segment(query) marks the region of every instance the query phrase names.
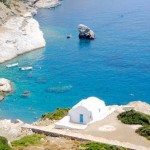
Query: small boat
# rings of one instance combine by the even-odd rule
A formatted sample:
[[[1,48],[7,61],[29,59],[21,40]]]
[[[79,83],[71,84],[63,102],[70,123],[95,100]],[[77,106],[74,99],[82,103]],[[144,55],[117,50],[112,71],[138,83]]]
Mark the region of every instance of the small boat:
[[[15,64],[9,64],[5,66],[8,68],[15,67],[19,65],[18,63],[13,63]]]
[[[34,68],[30,66],[26,66],[28,67],[20,67],[20,70],[24,71],[25,70],[32,70]]]

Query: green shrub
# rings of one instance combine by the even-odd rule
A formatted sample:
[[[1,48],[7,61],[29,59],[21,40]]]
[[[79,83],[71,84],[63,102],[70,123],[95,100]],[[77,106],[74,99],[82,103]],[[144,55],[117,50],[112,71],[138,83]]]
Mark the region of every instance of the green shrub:
[[[61,119],[69,113],[67,112],[71,109],[69,108],[57,108],[55,112],[53,112],[45,114],[42,115],[41,119],[46,120],[44,119],[56,120],[60,120]]]
[[[19,140],[14,141],[11,143],[13,147],[17,147],[19,146],[22,147],[20,146],[26,147],[32,145],[36,145],[40,144],[41,137],[42,138],[46,137],[45,136],[45,135],[38,134],[34,134],[32,135],[26,136],[22,138]]]
[[[6,3],[8,1],[6,0],[0,0],[1,3]]]
[[[145,114],[134,110],[129,110],[131,111],[127,111],[122,113],[117,116],[119,120],[121,120],[123,123],[128,124],[133,124],[146,125],[150,125],[150,115]]]
[[[10,8],[10,2],[12,1],[8,0],[0,0],[1,4],[2,3],[9,8]]]
[[[11,150],[11,149],[8,144],[8,140],[4,137],[0,136],[0,150]]]
[[[146,137],[149,141],[150,139],[150,126],[142,126],[144,127],[140,127],[140,128],[136,130],[136,134],[137,133],[140,135]]]
[[[80,149],[91,150],[127,150],[127,149],[122,147],[114,146],[111,145],[98,143],[94,142],[89,142],[91,143],[85,143],[80,145]]]

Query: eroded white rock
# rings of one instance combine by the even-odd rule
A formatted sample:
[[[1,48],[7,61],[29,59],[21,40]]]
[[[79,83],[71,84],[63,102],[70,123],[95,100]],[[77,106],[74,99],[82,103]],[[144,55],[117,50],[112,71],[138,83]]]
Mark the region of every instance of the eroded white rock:
[[[59,0],[38,0],[35,4],[36,7],[41,8],[50,8],[55,7],[61,4]]]
[[[0,120],[0,135],[6,137],[9,141],[13,141],[19,138],[20,136],[20,138],[24,136],[33,134],[34,133],[30,130],[25,128],[23,128],[25,124],[26,123],[24,123],[20,120],[18,121],[22,123],[14,123],[10,120],[4,119],[5,120]]]
[[[0,101],[3,101],[5,97],[2,95],[0,95]]]
[[[46,43],[43,37],[43,34],[40,29],[39,26],[38,22],[27,14],[24,15],[28,17],[20,17],[22,16],[16,17],[12,17],[1,27],[0,34],[0,63],[4,62],[13,58],[17,57],[17,56],[30,51],[40,48],[45,47]]]
[[[5,93],[10,92],[13,90],[12,85],[10,80],[4,78],[0,78],[0,92],[5,92],[3,93],[7,92]]]

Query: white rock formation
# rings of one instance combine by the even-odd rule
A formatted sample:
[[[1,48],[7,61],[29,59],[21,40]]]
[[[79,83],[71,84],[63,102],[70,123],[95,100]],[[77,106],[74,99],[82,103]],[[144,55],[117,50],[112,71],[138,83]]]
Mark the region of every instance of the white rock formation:
[[[40,29],[37,21],[30,16],[32,16],[31,13],[27,13],[23,15],[25,16],[13,17],[12,17],[1,27],[0,28],[0,63],[2,63],[13,58],[17,57],[17,56],[30,51],[40,48],[45,47],[46,43],[43,37],[43,34]]]
[[[0,95],[0,101],[3,101],[5,97],[2,95]]]
[[[22,127],[26,124],[21,121],[17,122],[19,123],[14,123],[10,120],[4,119],[5,120],[0,120],[0,136],[4,136],[5,137],[10,141],[11,141],[15,140],[24,136],[33,134],[33,133],[32,131],[28,129],[22,128]]]
[[[95,33],[88,27],[82,24],[79,24],[78,27],[79,34],[79,38],[88,39],[95,39]]]
[[[13,90],[10,80],[4,78],[0,78],[0,92],[11,92]]]
[[[9,18],[12,13],[9,8],[7,8],[4,4],[0,2],[0,25],[4,23],[4,22],[7,20],[8,16]]]
[[[55,7],[61,4],[59,0],[40,0],[36,2],[35,5],[36,7],[41,8],[50,8]]]
[[[146,103],[147,102],[138,101],[135,101],[131,102],[127,105],[129,106],[133,106],[135,109],[136,110],[150,115],[150,104]]]
[[[125,111],[129,111],[126,109],[129,108],[129,110],[133,109],[137,111],[144,112],[142,113],[149,114],[150,116],[150,104],[145,102],[139,101],[132,101],[126,105],[112,105],[109,107],[114,108],[115,108],[116,112],[120,113]]]

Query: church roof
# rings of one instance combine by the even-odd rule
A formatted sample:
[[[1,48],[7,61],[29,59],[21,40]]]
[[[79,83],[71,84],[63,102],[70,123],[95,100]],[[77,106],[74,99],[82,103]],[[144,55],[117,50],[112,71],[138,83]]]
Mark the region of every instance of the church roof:
[[[89,97],[89,98],[81,100],[81,101],[74,106],[73,107],[72,109],[76,108],[80,106],[84,107],[90,111],[94,111],[98,109],[103,109],[107,106],[105,106],[105,102],[102,100],[96,97]]]

